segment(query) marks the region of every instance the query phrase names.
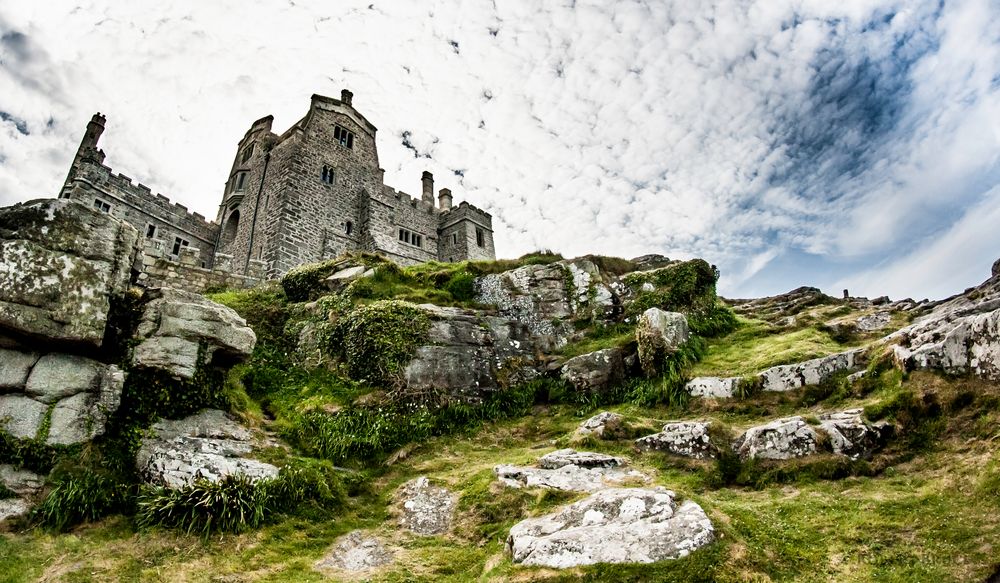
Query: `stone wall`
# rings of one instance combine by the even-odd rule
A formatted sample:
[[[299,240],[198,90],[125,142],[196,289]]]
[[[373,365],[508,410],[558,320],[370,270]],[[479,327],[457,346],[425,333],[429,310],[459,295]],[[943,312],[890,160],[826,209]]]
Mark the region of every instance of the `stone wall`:
[[[384,186],[368,200],[368,219],[366,227],[372,239],[371,251],[383,253],[393,260],[404,265],[409,265],[438,259],[438,214],[435,207],[421,200],[387,186]],[[400,239],[400,228],[421,237],[420,247]]]
[[[174,203],[162,195],[152,193],[148,187],[120,174],[114,174],[110,167],[90,161],[82,161],[77,166],[63,190],[61,197],[75,200],[94,209],[97,199],[110,206],[109,213],[114,217],[124,220],[135,228],[143,238],[150,236],[150,226],[156,228],[151,238],[164,241],[168,251],[172,251],[176,237],[186,241],[190,246],[200,249],[206,265],[210,266],[218,235],[218,225],[208,221],[200,214],[191,212],[182,205]]]
[[[137,283],[147,288],[158,287],[169,287],[197,293],[203,293],[225,289],[245,289],[254,287],[260,283],[266,274],[266,265],[263,261],[251,260],[246,274],[232,271],[233,257],[225,254],[216,254],[213,268],[203,268],[198,249],[183,249],[177,262],[164,257],[156,257],[149,253],[144,254],[142,272],[138,277]]]

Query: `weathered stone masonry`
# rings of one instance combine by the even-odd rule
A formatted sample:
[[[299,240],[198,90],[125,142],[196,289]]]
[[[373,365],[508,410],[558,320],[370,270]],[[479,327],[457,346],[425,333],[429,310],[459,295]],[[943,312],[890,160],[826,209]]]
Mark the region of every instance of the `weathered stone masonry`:
[[[144,269],[150,282],[198,288],[251,283],[263,277],[276,278],[299,264],[333,258],[347,251],[377,252],[405,265],[434,260],[495,259],[491,215],[465,202],[453,207],[451,190],[441,188],[435,205],[434,178],[428,171],[421,178],[421,196],[416,198],[385,185],[378,158],[375,126],[353,107],[351,92],[344,90],[339,100],[314,94],[308,114],[281,135],[272,132],[272,115],[254,122],[239,143],[215,223],[120,175],[104,164],[105,154],[97,146],[107,120],[99,113],[91,119],[60,195],[119,217],[134,226],[145,239]]]

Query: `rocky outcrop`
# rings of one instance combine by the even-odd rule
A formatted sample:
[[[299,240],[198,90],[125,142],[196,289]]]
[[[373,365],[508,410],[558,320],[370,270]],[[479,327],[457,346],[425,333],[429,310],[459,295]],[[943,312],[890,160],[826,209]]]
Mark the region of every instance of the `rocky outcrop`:
[[[619,414],[605,411],[593,416],[580,424],[575,433],[575,437],[581,438],[583,437],[592,436],[604,439],[611,439],[620,436],[624,431],[625,427],[625,418]]]
[[[781,295],[752,299],[739,299],[727,300],[737,314],[765,321],[774,325],[785,326],[794,324],[795,316],[808,308],[820,305],[837,303],[837,299],[827,295],[817,288],[811,287],[800,287]]]
[[[408,482],[401,487],[398,497],[401,501],[401,510],[400,525],[411,532],[421,535],[435,535],[447,533],[451,527],[454,513],[458,500],[456,496],[445,488],[431,485],[427,477],[421,477]]]
[[[341,269],[329,276],[324,280],[327,288],[331,291],[339,291],[354,281],[374,275],[374,270],[363,265],[355,265]]]
[[[136,459],[137,468],[148,484],[170,488],[182,488],[202,479],[216,482],[229,475],[243,475],[253,480],[277,477],[278,467],[248,457],[257,443],[250,431],[237,423],[222,411],[207,409],[181,420],[163,420],[153,425],[149,436],[144,439]]]
[[[525,520],[512,527],[507,540],[507,548],[515,563],[556,568],[569,568],[600,563],[650,563],[683,557],[714,541],[714,528],[702,508],[691,500],[678,504],[675,493],[662,488],[646,489],[605,489],[552,514]]]
[[[490,393],[500,390],[503,385],[511,386],[534,377],[534,350],[530,334],[524,325],[477,311],[443,307],[427,304],[419,306],[430,316],[431,323],[427,343],[417,348],[414,357],[404,369],[405,390],[409,396],[425,401],[457,401],[475,403]]]
[[[125,376],[118,367],[75,355],[26,353],[4,349],[0,354],[0,378],[4,379],[6,394],[0,396],[0,428],[19,439],[39,439],[50,445],[69,445],[84,442],[104,433],[106,421],[117,409],[120,403]],[[49,420],[47,428],[45,422],[47,416]]]
[[[934,369],[953,374],[971,373],[989,380],[1000,380],[1000,308],[989,312],[959,316],[954,313],[934,314],[890,337],[890,341],[900,342],[893,347],[894,359],[903,370]]]
[[[47,199],[33,201],[0,209],[0,330],[19,338],[45,342],[49,350],[66,346],[97,349],[103,345],[112,298],[124,294],[130,284],[133,266],[139,254],[139,234],[133,227],[106,214],[71,201]]]
[[[649,308],[640,316],[636,330],[636,338],[638,346],[638,354],[640,365],[647,376],[654,376],[659,373],[662,366],[663,359],[677,350],[681,345],[689,340],[690,334],[686,317],[682,314],[675,312],[668,312],[655,308]]]
[[[862,349],[856,349],[798,363],[773,367],[746,379],[739,377],[698,377],[688,382],[685,386],[687,391],[694,396],[718,398],[732,398],[738,391],[741,383],[749,381],[755,384],[755,388],[768,392],[784,392],[821,384],[837,373],[855,371],[867,365],[867,353]]]
[[[855,323],[857,329],[862,332],[870,332],[882,330],[888,327],[892,319],[892,313],[885,311],[881,311],[858,317]]]
[[[29,512],[32,506],[32,500],[41,490],[44,484],[44,477],[26,470],[18,469],[11,465],[0,464],[0,484],[16,496],[9,498],[0,498],[0,523],[12,518],[24,516]]]
[[[560,377],[570,383],[580,394],[603,394],[609,392],[623,382],[626,376],[626,370],[624,352],[621,348],[609,348],[578,356],[567,360],[560,370]]]
[[[337,539],[326,555],[315,564],[316,569],[322,571],[344,571],[356,573],[371,570],[392,563],[395,556],[394,550],[387,549],[379,539],[373,536],[367,535],[362,531],[355,530]]]
[[[683,422],[671,422],[664,425],[661,432],[638,439],[635,443],[638,449],[644,451],[658,451],[696,459],[715,458],[718,449],[712,444],[709,433],[711,422],[707,421],[685,421]]]
[[[752,459],[785,460],[814,454],[817,450],[818,436],[815,430],[800,416],[776,420],[760,426],[750,428],[733,442],[733,450],[744,460]]]
[[[539,467],[523,467],[507,465],[495,466],[494,472],[501,483],[512,488],[535,487],[566,491],[593,492],[632,481],[648,481],[648,477],[640,472],[626,469],[627,462],[622,458],[589,452],[578,452],[569,448],[552,452],[539,459]]]
[[[234,310],[211,301],[199,294],[168,288],[155,288],[146,291],[146,302],[137,334],[139,343],[135,349],[133,363],[137,367],[161,370],[178,379],[191,380],[200,364],[231,365],[248,359],[257,340],[254,333]]]
[[[866,422],[862,417],[863,409],[852,409],[846,411],[824,414],[819,417],[820,421],[819,428],[829,437],[829,445],[834,453],[856,459],[867,456],[882,446],[893,431],[893,426],[884,421],[873,425]]]
[[[529,265],[498,274],[490,274],[476,279],[476,302],[494,305],[501,316],[526,325],[539,348],[547,351],[556,349],[566,344],[574,332],[571,321],[575,319],[608,318],[614,315],[620,303],[618,295],[622,289],[615,279],[603,273],[590,259],[582,258],[543,265]]]

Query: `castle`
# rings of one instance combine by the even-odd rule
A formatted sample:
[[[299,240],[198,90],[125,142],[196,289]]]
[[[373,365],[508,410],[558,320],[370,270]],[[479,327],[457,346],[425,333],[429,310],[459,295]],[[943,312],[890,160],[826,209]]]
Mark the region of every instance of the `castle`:
[[[495,258],[491,215],[465,202],[453,207],[451,190],[442,187],[435,203],[434,180],[430,172],[423,172],[420,199],[384,185],[384,170],[379,167],[375,127],[352,105],[352,92],[343,90],[339,99],[313,94],[308,114],[281,135],[272,132],[273,115],[255,121],[239,143],[214,223],[157,193],[104,165],[105,153],[97,147],[107,119],[98,112],[90,121],[59,197],[77,200],[131,223],[145,239],[146,266],[173,261],[195,268],[257,278],[274,278],[301,264],[333,258],[347,251],[377,252],[403,265],[437,260],[446,262]]]

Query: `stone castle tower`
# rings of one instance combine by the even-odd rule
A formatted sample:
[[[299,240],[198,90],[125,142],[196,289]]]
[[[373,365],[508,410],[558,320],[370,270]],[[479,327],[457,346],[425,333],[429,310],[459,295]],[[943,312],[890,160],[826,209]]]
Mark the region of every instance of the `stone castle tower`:
[[[340,99],[314,95],[307,115],[279,136],[272,131],[272,115],[255,121],[238,144],[215,223],[211,222],[124,176],[104,165],[105,154],[97,146],[107,120],[100,113],[92,117],[59,197],[72,198],[129,221],[147,238],[146,253],[170,259],[197,254],[202,268],[223,264],[228,272],[276,277],[301,264],[333,258],[347,251],[378,252],[401,264],[495,258],[491,215],[465,202],[453,207],[451,190],[442,188],[435,199],[433,175],[423,172],[420,197],[416,198],[385,185],[378,158],[375,126],[353,107],[351,91],[343,90]]]

